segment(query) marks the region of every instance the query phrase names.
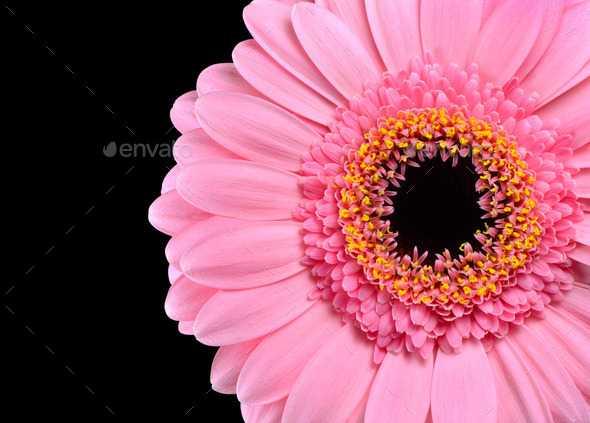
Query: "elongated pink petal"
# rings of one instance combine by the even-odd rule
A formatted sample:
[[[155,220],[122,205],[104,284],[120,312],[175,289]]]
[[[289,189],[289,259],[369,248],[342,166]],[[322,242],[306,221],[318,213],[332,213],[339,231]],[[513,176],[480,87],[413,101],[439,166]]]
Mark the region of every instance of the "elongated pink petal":
[[[568,82],[541,103],[538,105],[543,105],[553,100],[590,77],[590,61],[583,66],[581,70],[574,75]]]
[[[318,134],[294,116],[283,109],[273,104],[255,97],[236,93],[212,93],[199,99],[196,104],[197,114],[206,132],[218,142],[231,151],[246,158],[293,171],[299,170],[301,163],[301,155],[309,151],[313,141],[317,138]]]
[[[195,103],[198,97],[197,91],[191,91],[184,94],[176,100],[170,112],[170,118],[175,128],[182,134],[201,127],[195,113]]]
[[[165,250],[166,257],[170,264],[180,271],[180,262],[183,255],[191,248],[195,245],[201,243],[214,233],[225,227],[231,230],[246,223],[247,221],[223,217],[213,216],[197,222],[185,228],[173,236],[168,243]]]
[[[248,40],[236,45],[232,55],[233,59],[242,76],[266,96],[283,107],[309,119],[324,125],[331,119],[336,117],[336,105],[302,82],[280,65],[253,40]]]
[[[373,62],[377,67],[377,73],[380,75],[387,70],[383,62],[381,56],[374,42],[366,13],[365,0],[317,0],[316,4],[326,8],[346,24],[349,29],[359,38],[368,54],[370,55]]]
[[[585,168],[580,170],[573,178],[576,182],[576,186],[575,193],[580,197],[586,198],[590,198],[590,168]],[[587,233],[587,241],[583,242],[588,245],[590,245],[590,226],[585,232]]]
[[[590,413],[581,393],[569,376],[556,356],[550,352],[550,348],[529,329],[525,324],[511,330],[506,339],[518,350],[525,361],[525,365],[529,376],[534,378],[543,392],[554,419],[558,421],[590,421]]]
[[[245,365],[238,381],[238,397],[242,403],[251,404],[262,404],[269,403],[288,395],[299,375],[310,359],[343,325],[341,317],[333,309],[330,305],[320,302],[313,306],[294,321],[266,337]]]
[[[542,102],[556,92],[578,73],[590,58],[590,23],[590,15],[587,13],[590,7],[588,2],[583,2],[576,5],[566,8],[560,26],[554,39],[544,55],[524,79],[520,87],[529,92],[537,92],[540,96],[537,103]],[[562,65],[567,62],[567,66]]]
[[[432,383],[431,402],[431,411],[434,422],[496,422],[497,414],[497,400],[493,374],[484,349],[480,341],[471,338],[463,341],[461,353],[446,353],[439,350],[435,363]]]
[[[366,421],[385,422],[403,421],[408,422],[424,422],[430,407],[430,395],[433,370],[433,356],[423,359],[419,354],[403,351],[399,353],[388,353],[382,363],[372,386],[365,417]]]
[[[150,207],[148,213],[148,218],[151,224],[157,229],[169,235],[173,235],[188,225],[203,219],[209,216],[209,214],[193,206],[182,198],[179,194],[177,190],[172,190],[167,192],[154,201]]]
[[[267,165],[240,160],[223,159],[198,162],[184,169],[177,178],[177,186],[180,193],[189,203],[201,210],[221,216],[259,220],[276,220],[292,218],[302,198],[302,190],[298,184],[299,176],[293,173]]]
[[[207,345],[229,345],[267,335],[274,330],[278,329],[295,319],[303,313],[309,313],[308,308],[316,302],[308,298],[307,293],[313,288],[315,281],[309,269],[281,281],[270,285],[250,289],[229,291],[222,290],[214,296],[204,305],[195,322],[195,335],[199,341]]]
[[[247,405],[241,402],[241,410],[245,423],[275,423],[280,422],[283,413],[287,398],[284,398],[268,404],[256,406]]]
[[[207,287],[199,284],[182,275],[173,283],[166,298],[165,307],[166,313],[171,319],[181,321],[190,320],[194,321],[199,311],[206,302],[219,291],[213,288]]]
[[[551,414],[543,393],[534,378],[529,377],[527,373],[529,369],[525,367],[525,362],[519,353],[507,342],[501,340],[494,343],[492,350],[487,354],[495,380],[498,412],[498,421],[506,422],[529,421],[534,422],[551,421]]]
[[[395,73],[408,68],[411,60],[416,56],[421,56],[423,52],[420,37],[420,17],[419,2],[415,1],[392,2],[388,0],[366,0],[366,6],[368,19],[376,45],[387,68],[390,72]]]
[[[490,82],[502,86],[510,79],[522,64],[528,55],[537,38],[543,21],[544,9],[539,7],[537,0],[506,0],[498,5],[483,26],[475,43],[471,60],[479,65],[479,72],[484,82]]]
[[[296,274],[306,267],[300,262],[304,254],[304,248],[300,233],[303,225],[293,222],[261,222],[242,225],[231,230],[223,226],[189,250],[181,259],[181,268],[188,277],[207,286],[231,289],[238,289],[266,285]]]
[[[241,370],[244,364],[257,345],[260,343],[261,339],[254,339],[239,344],[220,347],[216,354],[211,367],[211,381],[212,387],[215,391],[226,394],[235,394],[236,390],[236,384]]]
[[[590,400],[590,355],[588,354],[590,350],[590,334],[588,326],[584,327],[580,322],[563,313],[559,309],[559,302],[555,307],[551,306],[547,307],[547,316],[544,320],[534,319],[527,320],[526,325],[544,341],[549,347],[552,353],[562,364],[577,387],[588,400]]]
[[[350,323],[334,335],[328,334],[329,340],[310,361],[297,380],[287,401],[283,418],[283,423],[300,422],[342,422],[351,417],[356,407],[364,397],[373,379],[376,367],[373,361],[373,344],[367,340],[365,335]]]
[[[560,310],[569,314],[587,327],[590,326],[590,288],[574,285],[571,291],[565,294],[559,304]]]
[[[584,244],[590,246],[590,213],[584,213],[583,218],[580,222],[576,222],[575,226],[577,230],[577,234],[575,240]],[[589,183],[590,181],[585,181]]]
[[[176,189],[176,176],[180,173],[181,169],[179,165],[175,165],[166,175],[162,183],[161,195],[169,191]]]
[[[575,260],[588,266],[590,266],[590,246],[578,243],[572,250],[568,252],[567,256],[570,258]]]
[[[241,158],[225,148],[215,141],[201,128],[187,132],[178,138],[174,145],[174,158],[181,167],[185,167],[198,161],[224,158],[235,159]]]
[[[468,1],[455,0],[442,2],[434,0],[422,0],[420,4],[420,26],[422,38],[422,44],[424,51],[429,51],[433,53],[435,60],[445,68],[452,63],[456,63],[462,69],[467,66],[475,39],[480,29],[483,6],[483,0]]]
[[[259,97],[263,97],[260,93],[246,81],[238,71],[233,63],[221,63],[210,66],[202,71],[197,80],[197,91],[201,97],[213,92],[236,92]]]
[[[556,118],[560,120],[560,125],[559,129],[560,133],[565,133],[572,134],[574,139],[571,145],[573,149],[579,148],[590,142],[590,115],[587,111],[590,107],[590,97],[588,93],[590,89],[590,78],[589,78],[534,112],[542,119],[545,120]]]
[[[544,15],[541,29],[527,57],[515,74],[521,80],[538,62],[543,56],[553,41],[561,22],[565,4],[565,0],[544,1]]]
[[[338,105],[344,105],[346,102],[344,98],[323,76],[313,64],[297,40],[291,21],[292,6],[272,1],[267,2],[253,2],[245,8],[243,14],[246,25],[253,37],[264,49],[267,53],[292,74],[326,98]]]
[[[375,79],[379,76],[378,66],[373,61],[361,42],[351,30],[338,18],[326,9],[313,4],[295,5],[292,15],[293,26],[299,41],[313,62],[331,84],[347,98],[363,92],[363,83],[368,80]]]

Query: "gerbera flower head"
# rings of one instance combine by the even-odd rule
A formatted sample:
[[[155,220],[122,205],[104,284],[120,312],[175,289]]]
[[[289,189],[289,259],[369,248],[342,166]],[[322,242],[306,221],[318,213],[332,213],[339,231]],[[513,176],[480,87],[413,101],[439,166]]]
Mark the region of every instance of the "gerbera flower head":
[[[461,2],[358,0],[309,2],[262,0],[245,7],[244,20],[254,38],[235,47],[232,64],[213,65],[199,76],[196,91],[181,96],[172,109],[171,118],[182,135],[177,142],[177,165],[165,179],[162,196],[149,208],[152,225],[173,236],[166,250],[172,284],[165,308],[183,333],[192,333],[203,343],[221,347],[213,363],[211,382],[220,393],[238,393],[245,421],[539,421],[590,421],[590,292],[590,116],[589,112],[590,2]]]

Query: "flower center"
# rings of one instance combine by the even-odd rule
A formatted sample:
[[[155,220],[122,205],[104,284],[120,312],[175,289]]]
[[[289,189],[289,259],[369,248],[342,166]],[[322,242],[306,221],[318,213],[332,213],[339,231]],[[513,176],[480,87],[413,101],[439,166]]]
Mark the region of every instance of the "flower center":
[[[455,167],[451,160],[443,161],[436,157],[423,163],[420,167],[408,166],[398,189],[391,183],[388,188],[398,194],[391,198],[394,212],[384,218],[390,222],[390,226],[398,231],[397,242],[397,250],[399,255],[412,254],[414,247],[421,251],[429,251],[425,263],[434,265],[434,253],[443,253],[446,248],[454,257],[460,254],[460,247],[464,242],[473,240],[473,235],[478,229],[485,231],[483,216],[484,212],[478,204],[480,196],[475,189],[478,177],[470,157],[460,157]],[[485,221],[489,225],[494,224],[491,218]]]
[[[365,142],[349,151],[343,175],[335,180],[339,209],[339,221],[347,242],[346,252],[364,268],[368,282],[388,291],[404,303],[426,303],[436,307],[448,308],[455,304],[478,303],[501,292],[503,286],[509,286],[511,277],[529,262],[539,243],[542,230],[534,210],[538,202],[534,192],[535,178],[521,158],[516,145],[503,131],[488,119],[467,118],[457,109],[450,115],[442,109],[417,109],[379,118],[375,127],[365,133]],[[458,226],[464,225],[459,214],[445,219],[437,219],[438,206],[422,202],[424,219],[414,219],[414,225],[424,225],[425,238],[410,232],[397,218],[392,197],[399,195],[408,166],[419,167],[421,162],[427,162],[426,168],[434,170],[431,163],[435,160],[446,162],[457,168],[461,158],[462,167],[470,171],[469,161],[478,178],[471,188],[480,194],[479,205],[484,211],[484,228],[475,230],[476,250],[471,246],[470,237],[459,233],[461,242],[458,257],[446,250],[433,257],[430,265],[425,262],[428,252],[419,253],[417,244],[428,237],[425,219],[442,228],[451,220]],[[459,188],[458,197],[468,190],[473,178],[469,177]],[[400,204],[409,198],[411,187],[400,200]],[[406,231],[406,241],[397,238],[402,231]],[[406,213],[413,212],[411,205]],[[413,255],[409,250],[413,244]]]

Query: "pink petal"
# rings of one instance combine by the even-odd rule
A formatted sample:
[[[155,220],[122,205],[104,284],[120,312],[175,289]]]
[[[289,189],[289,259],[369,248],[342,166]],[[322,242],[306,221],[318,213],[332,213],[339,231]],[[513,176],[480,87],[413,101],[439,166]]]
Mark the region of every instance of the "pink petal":
[[[408,68],[412,59],[423,54],[420,38],[420,13],[418,1],[393,2],[389,0],[366,0],[367,14],[373,37],[383,60],[389,72],[395,73]]]
[[[523,81],[520,87],[527,92],[537,92],[540,96],[537,103],[542,102],[563,86],[578,73],[590,58],[590,27],[587,3],[581,3],[570,7],[565,10],[560,27],[548,50]],[[567,66],[562,65],[567,62]]]
[[[559,301],[554,308],[552,305],[546,308],[547,316],[544,320],[534,319],[528,319],[526,325],[544,341],[549,347],[553,355],[560,361],[575,384],[585,397],[590,399],[590,333],[588,330],[588,326],[584,327],[578,321],[559,311]]]
[[[292,218],[302,198],[302,190],[298,183],[300,177],[293,173],[267,165],[240,160],[223,159],[198,162],[184,169],[177,178],[177,186],[180,193],[189,203],[203,211],[222,216],[258,220],[276,220]]]
[[[560,122],[559,132],[572,134],[574,138],[571,146],[575,149],[581,147],[590,141],[590,115],[587,111],[590,107],[590,97],[588,93],[590,89],[590,78],[589,78],[542,107],[535,112],[541,119],[546,120],[557,118]],[[584,167],[588,167],[590,161],[586,161]]]
[[[291,323],[267,336],[247,362],[239,378],[237,391],[240,402],[248,404],[262,404],[269,403],[288,395],[301,372],[315,353],[336,333],[341,329],[343,325],[341,316],[332,309],[331,305],[320,301]]]
[[[336,105],[308,86],[303,83],[280,65],[270,56],[252,39],[241,43],[236,46],[232,55],[234,61],[241,74],[263,94],[281,106],[309,119],[324,125],[331,119],[336,117]]]
[[[197,91],[191,91],[179,97],[175,102],[170,112],[170,118],[175,128],[181,133],[185,133],[191,130],[196,129],[201,127],[195,113],[195,103],[198,97]]]
[[[303,82],[334,103],[340,105],[348,104],[344,98],[323,76],[313,64],[299,43],[293,29],[290,16],[293,6],[272,1],[268,2],[255,2],[245,7],[243,15],[246,25],[253,37],[267,53],[286,69]]]
[[[566,292],[556,307],[574,317],[584,324],[588,326],[590,325],[590,306],[590,288],[574,285],[571,291]]]
[[[294,116],[283,109],[273,104],[255,97],[236,93],[212,93],[199,99],[196,104],[197,115],[207,133],[223,146],[235,153],[246,158],[282,168],[295,171],[301,167],[301,156],[310,150],[311,144],[319,135]]]
[[[425,51],[432,52],[437,62],[445,68],[452,63],[456,63],[463,70],[468,64],[474,42],[479,32],[481,21],[483,5],[483,1],[479,0],[466,2],[459,0],[453,0],[444,2],[433,0],[422,0],[420,4],[420,26],[422,38],[422,45]]]
[[[590,198],[590,168],[585,168],[573,176],[573,178],[576,182],[576,186],[574,190],[576,194],[580,197],[586,198]],[[590,226],[587,231],[588,235],[588,239],[590,240]],[[585,244],[590,245],[590,241],[586,241]],[[590,164],[586,164],[586,166],[590,166]]]
[[[236,159],[241,158],[225,148],[215,141],[201,128],[187,132],[178,138],[174,145],[174,157],[178,164],[183,168],[198,161],[225,158]]]
[[[166,175],[162,183],[161,195],[169,191],[177,189],[176,188],[176,178],[178,174],[179,174],[181,170],[180,166],[176,165],[166,174]]]
[[[261,222],[238,226],[232,229],[221,226],[206,239],[202,239],[182,257],[180,265],[183,271],[189,278],[208,286],[229,289],[241,289],[269,284],[291,276],[306,268],[301,262],[304,252],[304,246],[300,232],[302,228],[301,223],[289,222]]]
[[[347,98],[363,93],[363,83],[367,80],[378,77],[378,67],[373,61],[361,42],[340,19],[326,9],[313,4],[296,5],[292,14],[293,26],[299,41],[313,62],[331,84]]]
[[[241,410],[245,423],[275,423],[280,422],[283,413],[287,398],[284,398],[268,404],[256,406],[252,406],[241,403]]]
[[[539,6],[537,0],[506,0],[498,5],[484,24],[476,40],[472,55],[471,60],[479,65],[479,73],[484,82],[490,82],[500,86],[505,84],[515,73],[528,55],[538,36],[543,20],[544,8]]]
[[[213,216],[188,226],[173,236],[166,247],[165,254],[170,264],[180,271],[180,260],[185,253],[196,244],[200,244],[212,234],[218,231],[220,227],[226,227],[232,230],[236,227],[249,222],[242,220]]]
[[[446,353],[440,350],[436,356],[432,384],[431,412],[434,421],[449,422],[496,422],[497,412],[497,401],[493,375],[484,349],[480,341],[471,338],[463,342],[461,353]]]
[[[283,423],[300,422],[342,422],[350,418],[368,390],[373,379],[376,367],[373,361],[373,343],[369,341],[364,333],[349,323],[344,328],[334,335],[328,334],[329,340],[313,357],[304,369],[295,384],[287,401],[283,418]]]
[[[575,240],[584,244],[590,246],[590,213],[584,213],[583,218],[580,222],[576,222],[574,225],[577,231],[577,236],[576,234]]]
[[[379,52],[374,42],[366,13],[365,0],[317,0],[316,4],[326,8],[345,23],[350,30],[356,35],[363,44],[365,49],[377,67],[377,74],[382,75],[386,70]]]
[[[543,56],[546,51],[550,46],[561,23],[562,17],[564,10],[564,0],[544,1],[544,17],[541,29],[527,57],[515,74],[518,78],[522,80],[527,72],[534,67]]]
[[[168,268],[168,277],[171,284],[175,282],[179,278],[184,275],[180,270],[176,269],[173,265],[169,265]]]
[[[262,97],[260,93],[245,80],[235,67],[233,63],[221,63],[210,66],[202,71],[197,80],[197,91],[201,97],[213,92],[236,92],[259,97]]]
[[[306,270],[277,283],[261,287],[242,290],[220,291],[203,306],[195,321],[195,336],[201,342],[207,345],[229,345],[264,336],[292,321],[303,313],[309,313],[308,308],[312,306],[316,300],[310,300],[306,294],[315,286],[315,280],[310,271]]]
[[[388,353],[379,369],[371,390],[365,418],[369,422],[390,422],[394,421],[413,422],[424,422],[430,407],[430,394],[433,369],[433,355],[424,360],[419,354],[403,351],[399,353]]]
[[[585,245],[578,243],[572,250],[567,253],[567,257],[575,260],[588,266],[590,266],[590,246]]]
[[[165,307],[166,313],[171,319],[179,321],[190,320],[194,321],[199,311],[206,302],[218,292],[217,289],[206,287],[197,283],[183,275],[173,283],[166,298]]]
[[[177,190],[171,190],[162,195],[151,204],[148,213],[148,219],[155,228],[167,234],[172,235],[178,232],[188,225],[203,219],[210,215],[194,207],[180,196]]]
[[[525,361],[528,375],[536,380],[544,394],[545,398],[555,421],[590,421],[590,415],[582,395],[554,354],[550,353],[550,348],[543,342],[527,327],[526,323],[511,330],[505,339],[513,345],[518,350]]]
[[[212,387],[215,391],[226,394],[235,394],[236,390],[236,384],[242,367],[257,345],[260,343],[261,339],[257,339],[234,345],[220,347],[216,354],[211,367],[211,381]]]
[[[525,362],[519,353],[512,347],[510,343],[503,340],[495,341],[493,347],[487,355],[494,375],[498,399],[498,421],[505,422],[513,422],[526,421],[533,422],[552,421],[551,414],[542,392],[534,378],[530,377],[527,373],[529,369],[525,367]]]
[[[590,75],[590,61],[584,65],[580,71],[576,73],[574,77],[567,82],[567,83],[554,93],[546,99],[545,99],[541,105],[545,104],[556,98],[582,82],[587,79]]]
[[[590,168],[590,143],[588,143],[582,147],[581,147],[574,151],[571,158],[566,161],[566,164],[578,168]]]

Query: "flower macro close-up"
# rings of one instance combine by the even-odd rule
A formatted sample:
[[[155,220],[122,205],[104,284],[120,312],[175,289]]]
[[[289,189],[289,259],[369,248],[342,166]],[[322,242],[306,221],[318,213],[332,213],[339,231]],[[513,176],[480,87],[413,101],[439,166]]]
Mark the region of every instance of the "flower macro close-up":
[[[175,144],[175,164],[163,181],[162,192],[149,209],[150,224],[171,237],[165,249],[171,286],[164,304],[169,318],[178,321],[179,331],[207,345],[219,347],[211,366],[211,386],[217,392],[237,395],[245,422],[590,422],[590,1],[560,0],[315,0],[254,0],[242,13],[251,38],[233,46],[232,63],[212,64],[197,77],[196,89],[179,96],[169,115],[180,136]]]

